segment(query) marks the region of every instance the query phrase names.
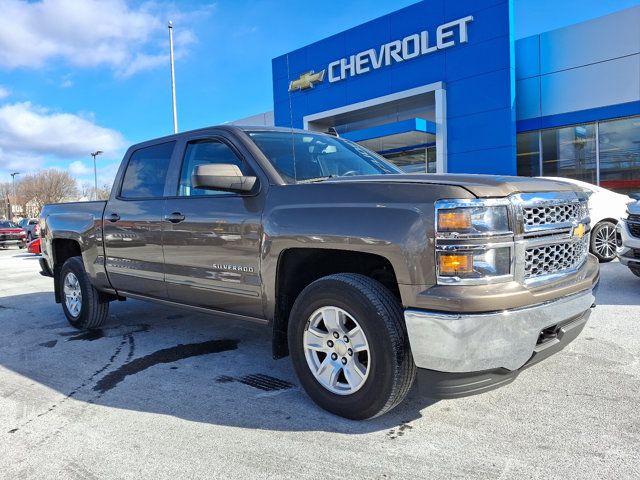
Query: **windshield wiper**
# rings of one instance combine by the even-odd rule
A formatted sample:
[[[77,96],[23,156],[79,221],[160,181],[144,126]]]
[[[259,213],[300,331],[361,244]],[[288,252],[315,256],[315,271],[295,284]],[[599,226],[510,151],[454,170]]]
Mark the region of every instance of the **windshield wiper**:
[[[301,180],[296,181],[298,184],[311,183],[321,182],[331,178],[332,178],[336,177],[333,175],[327,175],[329,176],[318,177]]]

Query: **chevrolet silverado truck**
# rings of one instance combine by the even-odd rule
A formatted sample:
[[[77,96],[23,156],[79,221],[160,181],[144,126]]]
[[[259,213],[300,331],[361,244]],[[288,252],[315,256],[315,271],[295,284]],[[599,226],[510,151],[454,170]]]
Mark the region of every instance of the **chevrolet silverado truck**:
[[[108,201],[46,205],[41,217],[43,272],[53,277],[56,299],[73,327],[95,330],[106,320],[110,301],[134,298],[224,315],[231,321],[250,320],[271,328],[274,358],[290,355],[299,381],[310,397],[326,410],[351,419],[367,419],[387,412],[402,401],[418,377],[419,392],[430,397],[449,398],[482,392],[512,381],[523,369],[562,349],[581,332],[590,314],[599,275],[598,261],[589,252],[589,218],[586,194],[577,186],[548,180],[500,176],[405,174],[381,157],[352,142],[330,135],[291,129],[221,126],[177,134],[132,146],[123,159]]]

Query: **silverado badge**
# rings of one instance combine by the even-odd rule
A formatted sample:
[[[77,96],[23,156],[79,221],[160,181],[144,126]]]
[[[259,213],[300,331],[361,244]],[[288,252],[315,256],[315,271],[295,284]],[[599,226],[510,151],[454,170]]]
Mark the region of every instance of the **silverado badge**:
[[[290,82],[288,91],[291,92],[298,90],[299,91],[305,90],[313,87],[315,83],[319,83],[324,80],[325,70],[323,70],[317,73],[310,71],[306,73],[301,74],[299,78]]]

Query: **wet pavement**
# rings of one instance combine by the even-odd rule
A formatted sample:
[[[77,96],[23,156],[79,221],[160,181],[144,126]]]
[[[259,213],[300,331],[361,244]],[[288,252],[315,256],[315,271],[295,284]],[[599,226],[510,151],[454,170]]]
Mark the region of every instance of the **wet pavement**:
[[[113,302],[107,324],[95,332],[80,332],[69,326],[53,297],[51,279],[40,276],[37,258],[15,249],[0,252],[0,477],[5,478],[322,478],[640,478],[640,281],[617,262],[603,265],[598,305],[581,336],[564,351],[522,373],[514,383],[492,392],[456,400],[436,401],[420,397],[415,389],[401,406],[381,418],[363,422],[346,421],[318,409],[299,387],[288,359],[272,360],[268,328],[136,301]]]

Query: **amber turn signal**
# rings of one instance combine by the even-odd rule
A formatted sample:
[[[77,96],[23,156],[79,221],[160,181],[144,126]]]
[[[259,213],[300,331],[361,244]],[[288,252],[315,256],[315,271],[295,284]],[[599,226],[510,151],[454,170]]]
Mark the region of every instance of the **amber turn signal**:
[[[462,231],[471,229],[472,225],[471,215],[468,209],[459,209],[461,210],[439,211],[438,214],[438,231]]]
[[[446,276],[456,276],[473,273],[473,256],[471,255],[439,254],[439,274]]]

